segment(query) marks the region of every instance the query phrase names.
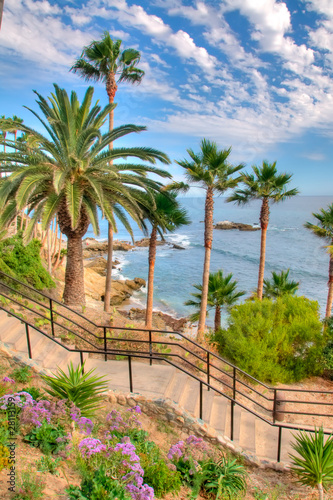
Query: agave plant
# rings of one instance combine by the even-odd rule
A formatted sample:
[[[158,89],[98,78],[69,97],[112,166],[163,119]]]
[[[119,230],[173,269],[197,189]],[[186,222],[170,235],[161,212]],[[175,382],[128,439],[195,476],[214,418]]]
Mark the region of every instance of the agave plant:
[[[292,443],[292,447],[298,455],[289,454],[293,464],[291,470],[299,477],[298,482],[311,487],[317,487],[320,500],[324,500],[324,492],[333,482],[333,435],[331,434],[325,442],[325,438],[322,426],[319,430],[315,429],[314,435],[310,435],[305,432],[300,431],[297,435],[294,435],[296,441]]]
[[[92,416],[98,408],[102,398],[102,394],[108,389],[108,381],[103,377],[92,375],[95,369],[91,369],[86,373],[84,373],[84,365],[78,365],[75,370],[72,361],[68,367],[68,376],[60,367],[54,376],[44,376],[43,378],[48,386],[45,390],[49,394],[54,397],[66,400],[73,403],[81,410],[81,414],[86,417]]]
[[[230,461],[227,457],[223,456],[218,462],[210,461],[205,463],[202,468],[204,479],[203,487],[208,493],[213,494],[216,500],[228,498],[234,498],[239,493],[246,490],[246,479],[247,473],[244,467],[236,463],[236,459]]]

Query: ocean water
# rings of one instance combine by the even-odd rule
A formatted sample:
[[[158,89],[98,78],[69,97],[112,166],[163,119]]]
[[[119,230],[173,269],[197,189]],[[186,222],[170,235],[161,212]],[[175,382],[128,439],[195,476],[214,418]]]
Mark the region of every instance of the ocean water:
[[[302,226],[306,221],[315,222],[312,213],[326,207],[333,201],[332,197],[298,197],[271,206],[270,220],[267,235],[265,278],[270,278],[272,271],[290,270],[290,278],[300,282],[298,294],[318,301],[323,317],[326,303],[329,257],[324,247],[325,243]],[[186,316],[194,311],[189,307],[184,305],[194,291],[193,284],[201,283],[204,257],[204,198],[186,198],[179,199],[187,210],[192,222],[174,233],[166,235],[166,241],[183,246],[185,250],[174,249],[170,246],[162,246],[157,248],[154,285],[154,308],[179,317]],[[246,292],[245,297],[249,296],[257,285],[260,245],[260,231],[251,232],[214,230],[211,257],[211,272],[223,269],[224,273],[233,273],[233,278],[237,279],[240,289]],[[227,202],[221,197],[216,197],[214,205],[214,223],[225,220],[252,224],[259,222],[260,201],[241,207]],[[128,252],[115,252],[114,257],[120,261],[119,269],[114,272],[114,277],[129,278],[139,277],[147,279],[148,267],[148,248],[137,248]],[[135,293],[132,299],[133,306],[145,307],[146,289]],[[129,235],[120,224],[115,239],[130,240]],[[100,239],[107,239],[107,223],[102,219]],[[141,239],[143,235],[137,227],[133,227],[135,240]],[[206,323],[213,324],[212,312]],[[94,236],[90,227],[86,236]]]

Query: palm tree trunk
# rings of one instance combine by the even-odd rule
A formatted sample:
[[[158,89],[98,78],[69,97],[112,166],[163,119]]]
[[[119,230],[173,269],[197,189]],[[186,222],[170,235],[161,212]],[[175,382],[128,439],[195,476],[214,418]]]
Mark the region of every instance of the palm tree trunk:
[[[259,300],[262,300],[263,291],[264,275],[265,264],[266,246],[266,242],[267,230],[269,219],[269,202],[267,198],[263,198],[260,216],[261,230],[261,240],[260,255],[259,268],[258,279],[257,296]]]
[[[104,304],[104,312],[110,312],[111,291],[112,281],[112,271],[113,249],[113,229],[111,223],[108,223],[108,241],[107,258],[106,281],[105,287]]]
[[[104,300],[104,312],[110,312],[110,307],[112,279],[112,272],[113,250],[113,228],[110,222],[108,224],[108,240],[107,261],[106,278]],[[109,98],[109,104],[113,104],[117,87],[113,74],[113,78],[108,79],[106,88]],[[109,132],[113,131],[114,123],[114,113],[112,109],[109,114]],[[113,143],[109,143],[109,150],[113,150]]]
[[[213,234],[213,213],[214,207],[213,192],[212,188],[208,188],[206,193],[205,210],[205,233],[204,237],[205,253],[202,284],[202,295],[198,328],[197,333],[197,341],[202,343],[204,335],[207,308],[208,294],[209,275],[210,267],[210,261],[212,244]]]
[[[221,307],[218,305],[217,304],[215,311],[214,329],[216,333],[221,327]]]
[[[156,256],[157,228],[154,226],[151,234],[149,248],[149,269],[148,273],[147,294],[146,319],[145,324],[148,329],[152,328],[153,304],[153,298],[154,276],[154,271]]]
[[[330,253],[329,270],[328,293],[326,310],[326,314],[325,317],[328,318],[331,316],[332,307],[333,295],[333,257]]]
[[[64,303],[68,305],[74,305],[85,304],[84,283],[83,253],[82,248],[82,237],[78,236],[68,235],[67,244],[67,260],[65,276],[65,285],[63,297]]]

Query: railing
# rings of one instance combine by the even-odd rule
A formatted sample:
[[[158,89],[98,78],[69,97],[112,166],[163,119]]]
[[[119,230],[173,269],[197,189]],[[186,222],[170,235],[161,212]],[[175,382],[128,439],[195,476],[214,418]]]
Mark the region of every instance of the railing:
[[[322,425],[322,418],[332,419],[333,391],[313,391],[274,387],[263,383],[182,333],[129,327],[117,327],[110,325],[98,325],[77,311],[8,275],[0,271],[0,308],[25,323],[27,343],[29,358],[33,357],[30,339],[30,328],[34,329],[70,352],[79,352],[82,366],[84,354],[100,356],[105,360],[116,357],[124,357],[128,359],[129,389],[133,392],[132,358],[150,363],[165,363],[174,367],[198,381],[199,385],[199,418],[203,416],[203,387],[213,391],[230,401],[230,439],[234,440],[234,413],[236,405],[270,425],[278,428],[277,462],[281,459],[282,428],[297,430],[305,429],[311,432],[315,429],[304,423],[304,417],[311,417],[313,425]],[[321,413],[300,411],[303,405],[319,405],[322,409]],[[64,345],[62,340],[70,338],[75,341],[75,348]],[[288,415],[289,422],[280,423]],[[305,396],[310,399],[299,400],[300,396]],[[291,394],[291,399],[286,398],[286,393]],[[331,401],[324,401],[329,396]],[[29,316],[24,316],[22,310]]]

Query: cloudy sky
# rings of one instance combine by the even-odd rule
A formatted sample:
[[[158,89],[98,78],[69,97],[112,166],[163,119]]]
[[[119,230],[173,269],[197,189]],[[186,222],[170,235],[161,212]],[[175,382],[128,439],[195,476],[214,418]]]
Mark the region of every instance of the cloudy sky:
[[[232,146],[231,162],[244,162],[248,168],[264,160],[277,161],[278,170],[294,173],[293,184],[305,195],[331,195],[333,191],[333,163],[332,159],[333,119],[333,0],[288,0],[284,2],[272,0],[153,0],[149,1],[115,0],[5,0],[0,39],[0,115],[21,116],[29,126],[37,123],[23,105],[37,109],[32,88],[45,96],[50,95],[53,81],[69,90],[75,89],[82,97],[87,84],[68,71],[84,46],[100,38],[105,30],[123,41],[123,46],[137,48],[142,54],[140,66],[146,73],[141,86],[118,85],[115,124],[132,123],[146,125],[149,130],[131,139],[136,144],[154,146],[168,153],[172,160],[187,158],[186,149],[191,148],[197,152],[201,138],[215,140],[222,149]],[[102,84],[96,84],[95,96],[107,104],[106,94]],[[171,169],[176,178],[180,178],[180,168],[173,164]]]

